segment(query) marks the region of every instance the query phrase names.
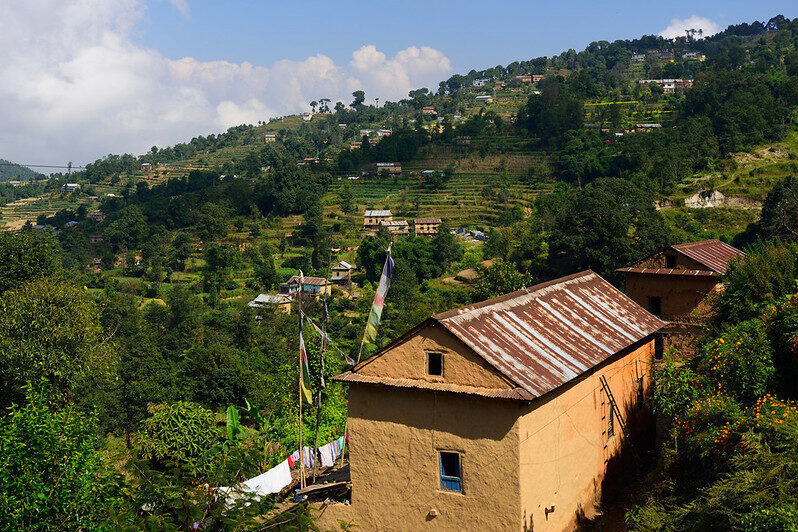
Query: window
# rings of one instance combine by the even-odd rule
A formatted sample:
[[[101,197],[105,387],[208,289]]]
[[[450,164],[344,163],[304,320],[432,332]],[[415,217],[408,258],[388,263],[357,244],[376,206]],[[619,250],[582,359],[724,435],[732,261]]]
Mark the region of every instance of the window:
[[[660,316],[662,313],[662,297],[648,297],[648,308],[649,312],[650,312],[656,316]]]
[[[462,492],[462,480],[460,458],[460,454],[455,452],[449,452],[441,451],[439,454],[440,470],[441,490],[458,492]]]
[[[671,269],[675,269],[677,266],[677,257],[674,255],[666,255],[666,267]]]
[[[655,338],[655,346],[654,353],[655,359],[662,359],[664,352],[664,341],[662,335],[658,334]]]
[[[442,353],[436,353],[432,352],[427,354],[427,374],[433,376],[443,376],[443,366]]]

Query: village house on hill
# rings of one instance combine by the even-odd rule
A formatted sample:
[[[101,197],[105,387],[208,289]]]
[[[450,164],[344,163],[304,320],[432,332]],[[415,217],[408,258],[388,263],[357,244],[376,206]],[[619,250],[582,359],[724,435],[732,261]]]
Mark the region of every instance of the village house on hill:
[[[261,309],[271,306],[280,311],[290,314],[291,312],[291,297],[286,294],[260,294],[247,304],[250,308]],[[256,315],[256,319],[259,320],[263,319],[263,315]]]
[[[323,527],[339,519],[350,520],[366,530],[561,530],[574,528],[577,514],[595,503],[609,461],[619,453],[624,438],[622,417],[639,399],[648,385],[648,365],[654,354],[654,335],[665,324],[590,270],[431,317],[350,370],[334,378],[348,384],[351,504],[328,504],[318,524]]]
[[[409,223],[405,220],[385,220],[380,222],[381,227],[385,227],[391,235],[404,236],[409,235]]]
[[[616,270],[625,274],[627,295],[640,305],[669,323],[663,330],[658,348],[660,352],[671,347],[679,349],[682,355],[691,356],[695,350],[694,342],[701,329],[704,316],[709,309],[706,300],[708,295],[722,288],[719,277],[726,273],[729,261],[744,257],[745,253],[719,240],[714,239],[673,245],[628,267]]]
[[[365,210],[363,217],[364,217],[363,228],[367,233],[376,233],[379,229],[383,221],[392,221],[393,217],[390,210]]]
[[[417,236],[434,236],[438,234],[438,229],[442,222],[441,218],[419,218],[414,220],[414,231]]]
[[[354,268],[354,266],[344,261],[340,261],[331,267],[331,276],[330,281],[335,284],[344,286],[348,286],[351,282],[351,273]]]
[[[331,286],[330,281],[322,277],[317,277],[305,276],[301,279],[299,275],[294,275],[285,282],[280,284],[279,291],[281,295],[287,295],[294,299],[300,293],[314,297],[318,297],[321,295],[329,295],[331,292]]]

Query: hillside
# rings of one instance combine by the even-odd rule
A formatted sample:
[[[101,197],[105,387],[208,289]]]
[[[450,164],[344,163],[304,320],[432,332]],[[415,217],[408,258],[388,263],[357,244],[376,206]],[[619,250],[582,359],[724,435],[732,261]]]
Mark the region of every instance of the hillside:
[[[44,179],[44,175],[31,169],[30,168],[13,163],[4,159],[0,159],[0,181],[5,181],[16,180],[25,181],[37,179]]]
[[[488,320],[458,312],[447,325],[482,337],[465,352],[438,339],[440,319],[418,344],[402,343],[403,371],[415,361],[412,387],[403,379],[362,381],[370,390],[360,407],[377,412],[373,421],[399,429],[410,459],[395,459],[382,427],[363,439],[400,474],[374,479],[420,496],[421,527],[455,507],[428,503],[445,491],[457,491],[455,506],[474,504],[487,530],[494,521],[477,494],[476,454],[489,468],[524,441],[540,433],[523,467],[559,483],[562,465],[591,464],[568,477],[585,483],[580,496],[594,490],[601,505],[569,514],[578,501],[558,499],[559,485],[531,510],[543,527],[554,510],[556,522],[646,530],[785,530],[796,528],[796,377],[798,224],[798,22],[776,16],[767,22],[733,26],[708,39],[641,37],[453,76],[433,90],[418,88],[399,101],[366,106],[363,91],[353,91],[353,102],[314,102],[312,112],[244,125],[139,155],[109,155],[75,172],[15,186],[0,184],[0,350],[0,528],[145,529],[313,528],[315,513],[286,495],[303,486],[290,466],[297,448],[346,443],[345,434],[371,423],[366,416],[348,424],[348,384],[332,379],[417,327],[433,315],[541,284],[533,304],[522,291],[514,318]],[[663,439],[626,463],[626,411],[651,405],[660,417]],[[220,502],[232,489],[279,467],[281,493],[230,505]],[[718,238],[699,245],[741,260],[712,267],[693,257],[683,272],[670,267],[679,243]],[[650,260],[658,293],[634,300],[622,268]],[[673,343],[659,363],[663,329],[689,317],[694,354]],[[699,281],[696,306],[678,315],[665,315],[662,299],[682,301],[676,279]],[[461,390],[468,397],[463,417],[479,405],[478,424],[429,413],[456,407]],[[320,487],[319,501],[353,501],[345,480]],[[374,406],[387,385],[416,395],[385,409]],[[542,406],[553,409],[538,423],[518,423],[515,416]],[[499,355],[488,372],[474,353],[494,352],[493,341]],[[513,495],[501,493],[508,516],[521,517]],[[604,470],[624,477],[617,490],[601,481]],[[498,490],[511,489],[504,475],[492,475]],[[487,310],[502,317],[504,297]],[[530,363],[527,349],[549,353]],[[432,406],[413,413],[421,395]],[[375,336],[363,334],[367,321],[377,328]],[[517,479],[515,461],[501,464]],[[526,334],[541,325],[553,334]],[[529,387],[508,386],[520,377]]]

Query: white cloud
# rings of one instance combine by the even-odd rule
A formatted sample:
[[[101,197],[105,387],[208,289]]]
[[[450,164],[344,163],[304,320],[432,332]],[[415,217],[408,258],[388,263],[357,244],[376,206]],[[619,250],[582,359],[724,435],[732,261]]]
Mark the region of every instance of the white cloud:
[[[670,39],[682,36],[686,36],[686,30],[690,29],[701,30],[704,38],[715,34],[720,31],[719,25],[707,18],[698,16],[694,14],[687,18],[683,19],[675,18],[671,19],[670,25],[660,32],[659,36]]]
[[[341,65],[321,53],[300,61],[282,60],[268,66],[224,61],[202,62],[190,57],[172,60],[153,49],[142,46],[132,37],[147,8],[142,0],[31,0],[24,3],[0,3],[0,20],[6,21],[4,32],[0,32],[0,49],[14,51],[0,56],[0,114],[5,119],[0,132],[0,157],[26,163],[88,162],[109,153],[142,153],[153,145],[164,146],[237,125],[308,110],[308,102],[324,97],[349,103],[353,90],[364,89],[368,98],[397,99],[405,97],[410,89],[422,86],[433,88],[452,71],[449,59],[440,51],[426,47],[409,47],[390,58],[371,44],[354,51],[350,63]],[[188,13],[187,1],[171,0],[181,12]]]
[[[190,18],[190,9],[187,0],[169,0],[172,5],[186,18]]]

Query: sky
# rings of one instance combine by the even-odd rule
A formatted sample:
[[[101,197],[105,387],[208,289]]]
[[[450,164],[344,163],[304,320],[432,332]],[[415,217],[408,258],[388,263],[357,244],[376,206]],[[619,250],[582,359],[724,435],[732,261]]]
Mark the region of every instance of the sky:
[[[584,47],[592,41],[636,38],[644,34],[682,35],[687,28],[702,28],[706,36],[735,23],[767,20],[775,15],[798,16],[795,1],[730,2],[726,0],[650,2],[613,1],[433,0],[328,1],[218,0],[0,0],[0,19],[5,22],[0,38],[0,115],[0,157],[24,164],[84,164],[110,153],[143,153],[153,145],[165,146],[239,125],[309,110],[309,102],[325,97],[350,103],[352,90],[364,89],[368,100],[401,100],[411,89],[425,86],[433,89],[450,75]]]

